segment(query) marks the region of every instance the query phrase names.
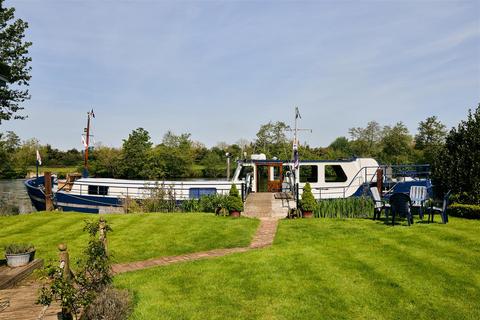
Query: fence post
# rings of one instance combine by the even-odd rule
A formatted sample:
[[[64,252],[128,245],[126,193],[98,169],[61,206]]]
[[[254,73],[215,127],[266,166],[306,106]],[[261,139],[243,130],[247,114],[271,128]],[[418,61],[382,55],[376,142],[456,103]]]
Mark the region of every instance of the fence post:
[[[45,210],[47,211],[51,211],[55,208],[53,207],[52,194],[52,187],[51,172],[45,172],[44,175],[45,198]]]
[[[64,279],[69,280],[71,279],[71,273],[69,265],[70,265],[69,258],[69,254],[67,250],[67,245],[62,243],[58,245],[59,253],[59,257],[60,267],[62,270]]]
[[[99,239],[102,243],[104,247],[106,255],[107,253],[108,255],[107,246],[107,238],[106,234],[107,234],[106,226],[106,222],[104,218],[102,216],[99,221]]]
[[[242,201],[245,201],[245,183],[242,182],[241,193]]]
[[[377,188],[380,195],[382,195],[383,183],[383,170],[380,168],[379,167],[376,171],[377,179]]]

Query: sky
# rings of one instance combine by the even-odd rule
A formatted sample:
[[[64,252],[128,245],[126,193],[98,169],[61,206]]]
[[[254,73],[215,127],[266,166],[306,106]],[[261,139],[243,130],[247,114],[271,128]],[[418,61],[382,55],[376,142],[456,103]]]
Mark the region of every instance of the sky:
[[[5,5],[16,7],[16,16],[30,23],[25,39],[33,42],[30,52],[32,59],[31,100],[24,104],[27,120],[12,120],[0,124],[0,131],[14,130],[22,139],[35,138],[61,149],[82,148],[81,138],[88,111],[93,108],[96,116],[92,124],[95,142],[118,147],[133,129],[142,127],[149,131],[154,143],[159,143],[167,130],[177,133],[190,132],[193,139],[212,147],[219,142],[233,143],[241,139],[252,140],[261,125],[273,120],[294,124],[294,107],[298,106],[302,117],[298,126],[314,130],[300,133],[300,141],[315,146],[326,146],[338,136],[348,136],[348,128],[362,126],[373,120],[388,126],[402,120],[414,135],[419,122],[434,114],[450,128],[466,117],[469,108],[475,108],[480,101],[480,1],[63,1],[44,0],[40,1],[6,0]]]

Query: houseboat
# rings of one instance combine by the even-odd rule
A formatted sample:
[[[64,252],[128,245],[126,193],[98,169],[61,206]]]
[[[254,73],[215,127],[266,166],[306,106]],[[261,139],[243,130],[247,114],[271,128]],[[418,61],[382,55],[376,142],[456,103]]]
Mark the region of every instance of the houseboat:
[[[431,185],[428,165],[387,166],[381,165],[373,158],[356,158],[337,160],[300,161],[298,155],[298,131],[303,129],[297,129],[297,121],[300,117],[299,110],[295,107],[295,121],[292,160],[267,159],[264,154],[253,154],[251,158],[237,161],[237,168],[231,180],[205,181],[162,181],[128,180],[88,177],[88,159],[90,135],[90,122],[94,115],[93,110],[87,113],[87,123],[83,140],[85,145],[84,174],[68,175],[67,181],[62,181],[53,176],[47,185],[44,176],[26,180],[25,185],[33,206],[40,211],[46,208],[45,185],[52,186],[51,197],[53,207],[60,210],[93,213],[121,212],[129,199],[140,200],[160,195],[178,203],[188,199],[198,199],[202,196],[216,194],[228,194],[233,183],[241,192],[243,201],[251,193],[267,192],[274,193],[282,193],[282,197],[298,200],[306,183],[310,184],[315,198],[319,200],[326,199],[356,197],[368,194],[371,186],[375,186],[386,196],[398,192],[409,193],[411,186],[425,186],[431,193]]]
[[[411,186],[424,186],[431,191],[431,182],[428,176],[428,166],[422,165],[396,166],[382,166],[373,158],[357,158],[338,160],[299,161],[296,167],[294,161],[267,160],[264,154],[252,155],[251,159],[238,161],[236,170],[231,180],[203,181],[164,181],[128,180],[101,178],[84,178],[79,175],[70,175],[65,182],[52,177],[52,194],[54,208],[65,211],[76,211],[90,213],[99,213],[120,212],[124,210],[124,204],[127,199],[141,200],[157,195],[160,189],[164,197],[168,197],[178,203],[188,199],[198,199],[204,195],[219,194],[227,194],[234,183],[244,199],[251,193],[266,192],[291,194],[292,199],[299,198],[306,183],[310,183],[315,198],[319,200],[326,199],[355,197],[366,195],[371,186],[379,186],[386,195],[398,192],[408,193]],[[45,210],[44,176],[26,180],[25,185],[34,206],[37,210]]]

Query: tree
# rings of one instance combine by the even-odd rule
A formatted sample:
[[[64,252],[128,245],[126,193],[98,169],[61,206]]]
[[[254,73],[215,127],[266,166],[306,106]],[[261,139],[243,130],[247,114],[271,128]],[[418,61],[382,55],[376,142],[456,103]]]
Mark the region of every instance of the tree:
[[[291,156],[291,150],[289,142],[286,136],[286,131],[290,129],[288,125],[283,122],[278,121],[274,123],[270,122],[266,124],[262,125],[257,133],[257,138],[254,143],[256,151],[266,154],[267,158],[277,157],[283,159],[289,159]]]
[[[398,122],[394,127],[385,126],[383,132],[383,137],[381,141],[382,148],[381,159],[382,161],[387,163],[394,164],[407,163],[411,161],[412,152],[412,137],[409,133],[408,129],[402,122]]]
[[[121,177],[121,173],[122,174],[120,165],[122,158],[122,151],[119,149],[98,145],[100,146],[96,146],[95,151],[92,156],[90,163],[90,170],[91,174],[97,177],[101,177],[116,178]]]
[[[374,121],[370,121],[365,128],[358,127],[349,129],[349,133],[351,137],[352,141],[351,147],[353,152],[358,156],[376,156],[380,151],[379,144],[382,138],[383,134],[382,128],[378,122]]]
[[[429,117],[424,121],[420,121],[418,128],[418,132],[415,137],[415,147],[416,151],[420,153],[420,161],[427,163],[432,163],[437,154],[441,149],[445,142],[445,138],[447,134],[446,128],[444,124],[439,121],[436,116],[431,116],[433,117]]]
[[[424,149],[433,146],[440,146],[444,144],[447,133],[445,125],[438,120],[436,116],[432,116],[423,121],[420,122],[418,128],[418,132],[415,136],[415,147],[418,149]]]
[[[24,108],[20,104],[31,97],[27,88],[29,84],[31,67],[29,64],[32,60],[28,55],[28,50],[32,43],[24,40],[25,32],[28,27],[28,23],[20,19],[15,19],[14,13],[15,8],[3,8],[3,0],[0,0],[0,62],[9,66],[8,84],[4,87],[0,86],[0,122],[12,119],[24,119],[25,117],[16,113]]]
[[[152,145],[148,131],[142,128],[137,129],[132,131],[128,138],[123,140],[122,159],[122,168],[123,176],[130,179],[140,179],[144,177],[148,166],[149,155]]]
[[[333,156],[333,158],[344,158],[349,157],[353,154],[350,141],[345,137],[342,136],[337,138],[329,145],[328,150],[330,156]]]
[[[480,107],[480,103],[474,111],[469,110],[467,119],[461,122],[456,128],[452,128],[446,138],[445,146],[437,153],[433,166],[433,173],[434,184],[440,187],[440,191],[445,192],[449,190],[461,197],[464,202],[475,204],[480,204]]]

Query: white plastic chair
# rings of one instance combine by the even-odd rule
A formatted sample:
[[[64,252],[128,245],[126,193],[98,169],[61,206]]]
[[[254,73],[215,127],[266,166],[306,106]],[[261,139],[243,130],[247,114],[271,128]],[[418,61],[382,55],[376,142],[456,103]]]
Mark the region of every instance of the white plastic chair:
[[[420,218],[423,219],[423,208],[428,196],[427,192],[427,188],[424,186],[411,186],[410,191],[410,196],[411,202],[413,207],[419,207],[420,212],[419,213]]]
[[[382,200],[379,192],[377,188],[378,187],[371,187],[370,190],[374,203],[374,214],[373,219],[374,221],[377,217],[380,218],[381,211],[390,207],[389,204],[387,204]]]

